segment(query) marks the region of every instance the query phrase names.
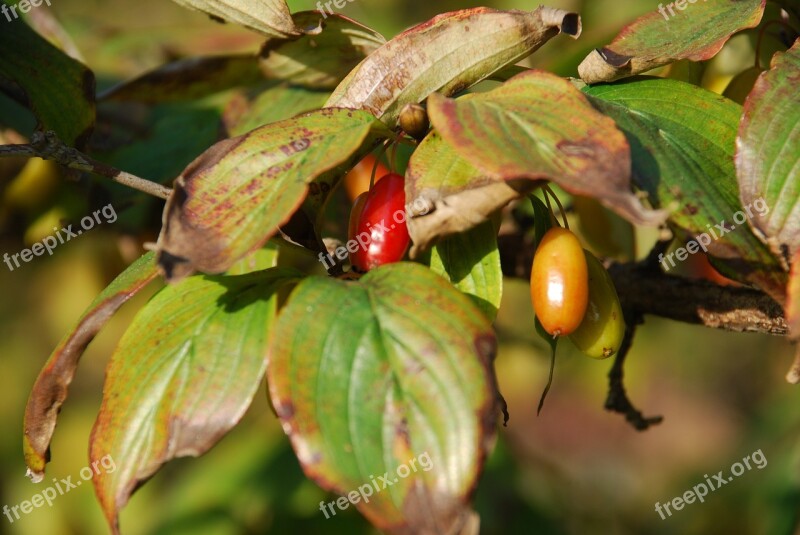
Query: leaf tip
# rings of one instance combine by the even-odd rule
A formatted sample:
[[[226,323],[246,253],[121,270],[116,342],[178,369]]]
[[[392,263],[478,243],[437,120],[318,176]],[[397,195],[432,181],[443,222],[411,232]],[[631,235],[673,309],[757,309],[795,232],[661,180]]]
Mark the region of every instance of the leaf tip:
[[[44,478],[44,470],[34,470],[29,466],[26,471],[26,476],[34,483],[40,483]]]

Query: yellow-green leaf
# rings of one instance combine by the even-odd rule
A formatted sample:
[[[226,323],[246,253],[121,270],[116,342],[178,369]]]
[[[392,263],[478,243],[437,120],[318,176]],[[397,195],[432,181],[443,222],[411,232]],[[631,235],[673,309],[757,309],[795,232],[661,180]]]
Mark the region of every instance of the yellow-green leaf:
[[[201,455],[214,445],[240,420],[262,383],[266,362],[267,338],[276,312],[278,288],[296,278],[296,272],[277,268],[240,276],[194,277],[164,288],[139,312],[121,340],[107,367],[102,404],[92,432],[89,460],[100,463],[105,457],[114,460],[115,470],[98,472],[93,479],[97,495],[113,533],[119,534],[118,514],[135,489],[169,460],[180,457]]]
[[[188,166],[177,180],[164,212],[164,222],[157,246],[158,261],[168,280],[178,280],[198,270],[207,273],[221,273],[246,254],[262,246],[292,215],[303,203],[312,181],[347,161],[375,136],[387,134],[385,128],[370,114],[362,111],[339,109],[324,109],[261,127],[242,136],[222,141],[209,149]]]
[[[715,0],[691,1],[683,0],[679,2],[665,2],[654,7],[654,11],[641,17],[622,30],[608,46],[592,51],[578,67],[579,76],[588,84],[606,81],[611,81],[638,74],[681,59],[700,61],[711,58],[720,51],[731,35],[741,30],[757,26],[763,16],[766,0]]]
[[[320,277],[308,278],[293,291],[272,332],[269,352],[268,381],[272,402],[306,475],[326,489],[344,495],[372,486],[371,496],[354,504],[378,529],[390,533],[461,533],[465,525],[476,520],[468,502],[496,433],[498,402],[493,364],[497,342],[488,319],[467,297],[442,278],[419,264],[403,262],[380,267],[353,283]]]

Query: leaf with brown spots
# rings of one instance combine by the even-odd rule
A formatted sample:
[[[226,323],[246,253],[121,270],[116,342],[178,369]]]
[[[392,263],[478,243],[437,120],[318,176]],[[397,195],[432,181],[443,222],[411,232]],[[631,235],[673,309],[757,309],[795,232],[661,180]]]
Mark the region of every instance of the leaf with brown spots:
[[[767,248],[751,231],[745,221],[763,209],[761,205],[749,204],[743,207],[739,200],[734,161],[735,140],[742,110],[741,106],[724,97],[690,84],[669,79],[637,78],[611,84],[583,88],[597,109],[614,119],[627,137],[631,146],[634,183],[648,193],[655,206],[670,211],[669,224],[680,238],[693,238],[705,242],[701,248],[697,242],[690,254],[706,251],[728,267],[723,274],[729,277],[756,285],[782,304],[785,300],[786,273]],[[669,271],[688,257],[684,249],[683,255],[666,256],[662,265]]]
[[[737,139],[736,167],[743,205],[760,203],[764,206],[752,216],[750,223],[776,256],[782,259],[787,268],[789,264],[791,252],[800,249],[800,90],[800,39],[788,52],[774,55],[771,69],[760,76],[746,101]]]
[[[272,402],[306,475],[328,490],[351,497],[357,508],[379,529],[388,533],[475,534],[477,517],[468,505],[487,455],[495,439],[498,395],[493,367],[497,342],[489,320],[473,302],[440,276],[418,264],[402,262],[376,268],[355,283],[320,277],[307,278],[293,291],[271,334],[267,374]],[[369,501],[358,498],[360,488]]]
[[[92,432],[90,447],[90,461],[98,462],[105,458],[113,459],[115,467],[112,471],[99,470],[93,481],[98,498],[113,532],[119,534],[118,514],[135,489],[169,460],[180,457],[202,455],[222,438],[243,416],[263,380],[268,335],[276,312],[278,289],[298,278],[296,271],[275,268],[243,275],[207,277],[197,276],[164,288],[141,309],[119,343],[107,367],[102,404]]]
[[[579,76],[588,84],[611,81],[638,74],[675,61],[686,59],[693,61],[707,60],[716,55],[731,36],[738,31],[757,26],[763,16],[766,0],[706,0],[694,2],[683,0],[683,10],[676,7],[676,2],[665,2],[652,12],[639,18],[620,32],[608,46],[592,51],[578,67]]]
[[[544,71],[529,71],[514,77],[497,89],[452,100],[435,93],[427,102],[430,119],[440,136],[465,160],[488,177],[505,181],[522,179],[553,181],[570,193],[591,196],[632,222],[639,224],[656,224],[664,220],[664,214],[646,209],[630,189],[630,150],[625,137],[612,120],[595,110],[584,95],[568,81]],[[484,183],[485,179],[477,178],[475,184]]]
[[[64,337],[53,352],[37,378],[29,398],[25,413],[23,448],[29,476],[35,481],[39,481],[44,477],[45,466],[49,459],[49,449],[59,412],[68,395],[68,390],[83,352],[94,337],[120,307],[138,292],[157,277],[154,253],[147,253],[131,265],[121,274],[94,300],[69,334]]]
[[[577,38],[581,32],[580,16],[558,9],[541,6],[533,11],[503,11],[487,8],[476,8],[441,14],[426,22],[407,30],[367,57],[336,89],[326,105],[367,110],[379,117],[389,126],[394,127],[401,109],[408,103],[419,103],[435,92],[452,95],[487,78],[496,72],[530,55],[550,39],[562,32]]]
[[[333,90],[358,63],[385,43],[383,36],[371,29],[353,20],[338,14],[329,15],[325,18],[318,11],[305,11],[293,14],[293,19],[298,28],[303,29],[304,33],[301,37],[284,39],[278,38],[269,39],[263,46],[260,53],[260,67],[267,78],[284,80],[303,87]]]
[[[269,36],[282,37],[297,36],[302,33],[293,22],[289,8],[284,0],[173,0],[181,6],[206,13],[214,19],[234,23],[254,30]]]
[[[163,226],[157,245],[158,263],[168,280],[176,281],[194,272],[221,273],[246,254],[262,246],[292,215],[302,204],[312,182],[318,177],[346,162],[365,145],[388,133],[379,121],[367,112],[342,109],[323,109],[258,128],[240,137],[225,140],[213,146],[188,166],[175,182],[174,189],[164,209]]]

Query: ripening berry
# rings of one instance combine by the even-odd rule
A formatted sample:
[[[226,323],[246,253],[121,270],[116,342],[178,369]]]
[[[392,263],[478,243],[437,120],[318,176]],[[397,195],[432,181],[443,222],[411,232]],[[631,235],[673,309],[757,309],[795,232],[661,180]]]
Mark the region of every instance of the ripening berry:
[[[585,315],[581,324],[568,338],[585,354],[593,358],[602,359],[613,356],[619,349],[622,343],[625,332],[625,323],[619,299],[611,277],[600,261],[591,252],[585,251],[585,256],[587,261],[589,286],[588,304]]]
[[[375,171],[375,178],[376,182],[382,177],[389,174],[389,170],[381,163],[377,161],[375,155],[369,154],[358,163],[344,178],[344,186],[349,199],[353,202],[361,193],[368,192],[373,169],[377,163],[377,168]]]
[[[588,303],[588,270],[585,256],[579,240],[571,231],[556,226],[545,233],[535,253],[531,273],[531,294],[534,310],[543,328],[553,336],[568,335],[578,328],[583,319]]]

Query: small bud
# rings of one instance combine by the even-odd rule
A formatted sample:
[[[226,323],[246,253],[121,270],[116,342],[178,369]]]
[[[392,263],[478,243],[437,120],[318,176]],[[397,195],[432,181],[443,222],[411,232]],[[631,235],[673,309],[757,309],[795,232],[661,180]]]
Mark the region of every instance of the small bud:
[[[426,136],[430,126],[428,115],[425,109],[420,104],[406,104],[400,112],[398,123],[402,130],[410,136],[420,141]]]

